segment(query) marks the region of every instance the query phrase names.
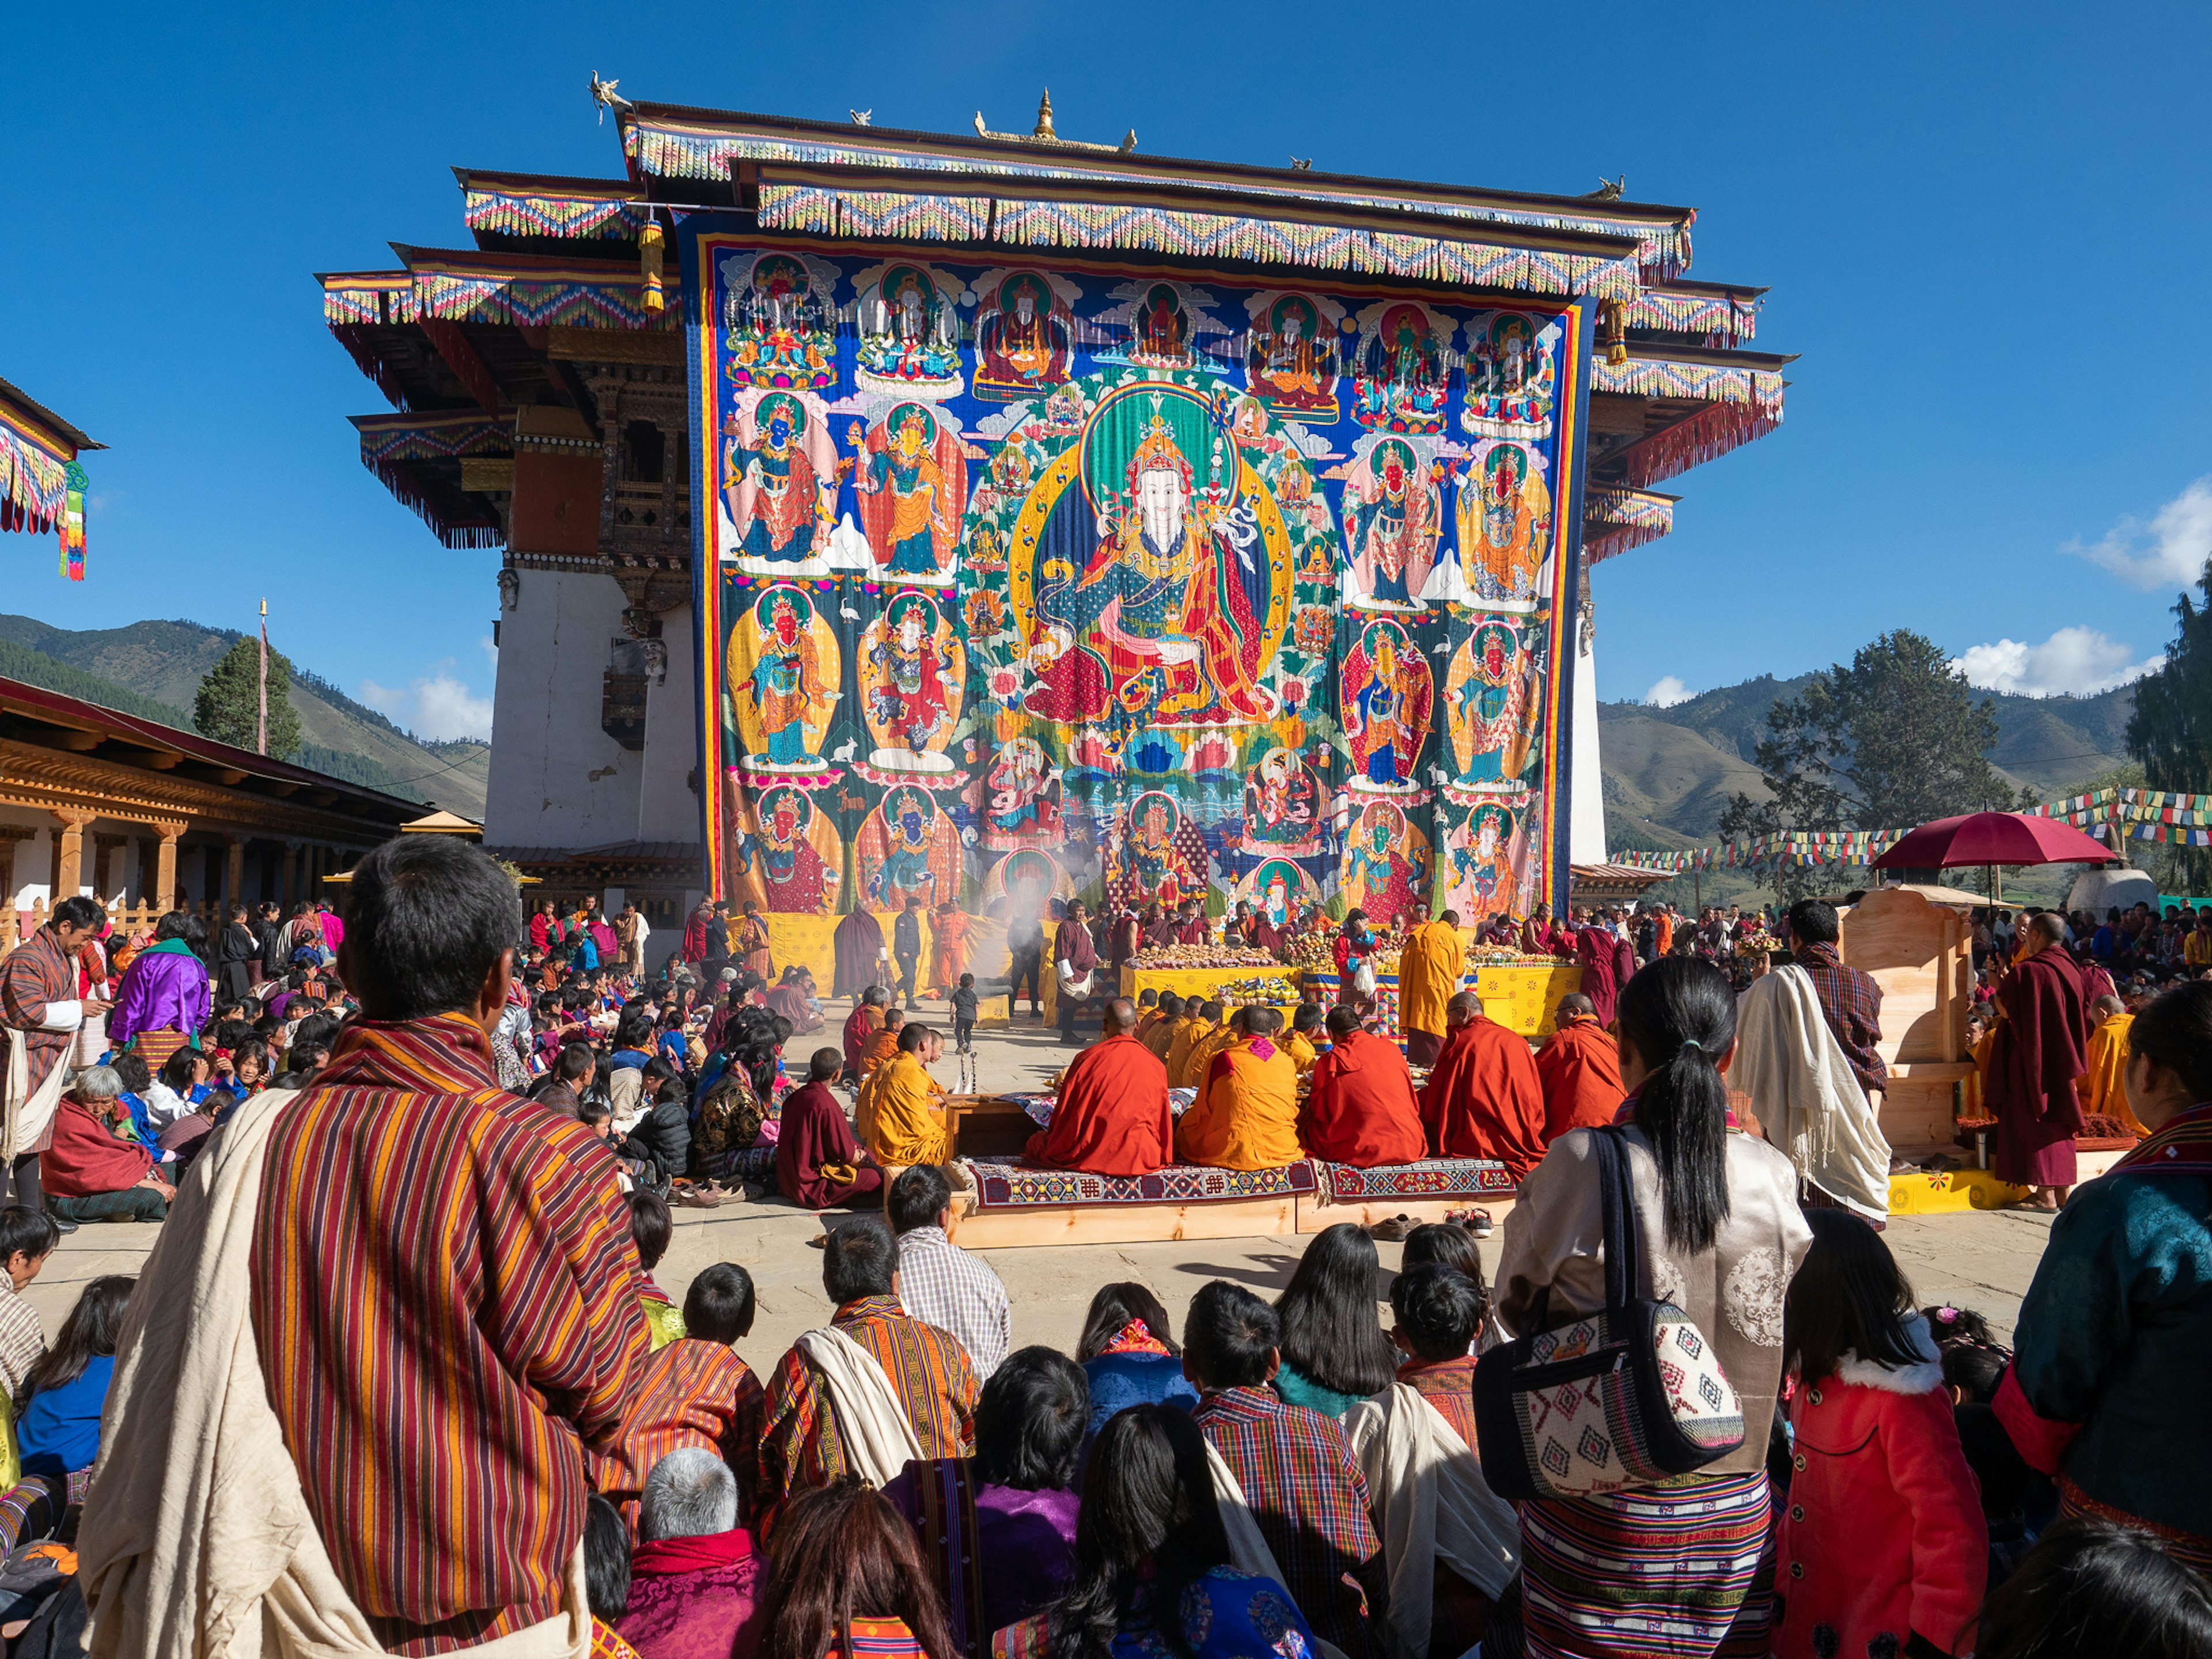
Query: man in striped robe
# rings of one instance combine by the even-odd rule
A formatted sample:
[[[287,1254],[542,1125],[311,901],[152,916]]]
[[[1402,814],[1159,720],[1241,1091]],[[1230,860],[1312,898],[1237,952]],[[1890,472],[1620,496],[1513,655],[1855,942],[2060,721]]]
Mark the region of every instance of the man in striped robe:
[[[85,1018],[105,1013],[112,1004],[98,999],[80,999],[76,951],[105,925],[105,909],[93,899],[72,896],[57,903],[52,918],[0,961],[0,1042],[4,1069],[0,1071],[0,1201],[43,1210],[43,1196],[39,1179],[39,1154],[51,1144],[54,1116],[61,1095],[70,1048]],[[57,1218],[63,1231],[73,1231],[76,1224]]]

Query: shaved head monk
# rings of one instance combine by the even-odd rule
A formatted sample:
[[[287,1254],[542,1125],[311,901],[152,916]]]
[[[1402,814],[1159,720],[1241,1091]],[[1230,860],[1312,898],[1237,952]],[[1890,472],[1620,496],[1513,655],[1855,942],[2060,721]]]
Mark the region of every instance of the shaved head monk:
[[[1175,1037],[1180,1034],[1185,1023],[1185,1000],[1179,995],[1171,992],[1161,996],[1158,1006],[1158,1019],[1140,1032],[1139,1040],[1155,1057],[1165,1061]]]
[[[1569,1129],[1609,1126],[1624,1097],[1617,1043],[1597,1020],[1592,1000],[1578,993],[1568,993],[1558,1003],[1555,1031],[1539,1049],[1535,1060],[1545,1102],[1544,1141],[1547,1144]]]
[[[1133,1035],[1139,1015],[1133,1005],[1124,998],[1109,1002],[1103,1016],[1105,1036],[1078,1055],[1063,1074],[1049,1126],[1030,1136],[1026,1152],[1030,1162],[1109,1176],[1134,1176],[1152,1173],[1173,1160],[1174,1129],[1164,1066]]]
[[[1407,1064],[1395,1043],[1360,1029],[1357,1012],[1341,1005],[1328,1012],[1327,1024],[1334,1047],[1313,1066],[1310,1095],[1299,1115],[1299,1139],[1310,1158],[1364,1168],[1416,1162],[1425,1155],[1426,1142]]]
[[[1517,1035],[1484,1018],[1480,999],[1464,990],[1450,998],[1446,1010],[1449,1030],[1444,1048],[1419,1100],[1431,1155],[1500,1161],[1517,1182],[1540,1161],[1544,1154],[1545,1109],[1541,1082],[1528,1044]]]

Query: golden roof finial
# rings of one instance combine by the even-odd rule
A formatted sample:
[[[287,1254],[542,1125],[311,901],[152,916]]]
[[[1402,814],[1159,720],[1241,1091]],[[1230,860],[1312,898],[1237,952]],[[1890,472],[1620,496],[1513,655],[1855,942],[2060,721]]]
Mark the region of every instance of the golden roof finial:
[[[1057,137],[1054,128],[1053,113],[1048,88],[1043,90],[1039,107],[1036,126],[1032,137],[1042,139],[1052,139]]]

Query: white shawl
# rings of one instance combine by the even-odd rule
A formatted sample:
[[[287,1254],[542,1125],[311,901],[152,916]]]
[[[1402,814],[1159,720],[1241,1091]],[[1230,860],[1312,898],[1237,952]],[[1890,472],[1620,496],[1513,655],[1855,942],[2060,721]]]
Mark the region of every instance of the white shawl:
[[[1389,1576],[1389,1626],[1406,1659],[1425,1659],[1430,1649],[1433,1595],[1432,1564],[1440,1561],[1494,1601],[1502,1595],[1519,1569],[1516,1510],[1488,1489],[1474,1455],[1450,1424],[1417,1389],[1397,1382],[1389,1390],[1352,1406],[1345,1425],[1367,1482]]]
[[[102,1419],[102,1450],[85,1504],[78,1546],[81,1586],[91,1616],[85,1648],[93,1659],[381,1659],[385,1650],[331,1566],[266,1392],[250,1314],[250,1259],[268,1133],[295,1092],[267,1091],[245,1102],[185,1176],[129,1303]],[[586,1659],[592,1646],[580,1540],[562,1613],[469,1650],[483,1659]]]
[[[0,1097],[0,1111],[4,1111],[4,1127],[0,1127],[0,1152],[9,1158],[38,1141],[55,1117],[70,1068],[67,1056],[59,1057],[35,1091],[29,1086],[28,1048],[24,1031],[9,1030],[4,1078],[4,1097]]]
[[[870,1486],[880,1488],[896,1477],[909,1462],[922,1460],[923,1453],[907,1413],[877,1358],[834,1325],[802,1333],[795,1346],[825,1388],[849,1467]]]
[[[1770,1142],[1788,1156],[1802,1180],[1862,1216],[1878,1220],[1887,1218],[1891,1151],[1865,1095],[1826,1020],[1810,976],[1795,964],[1778,968],[1753,982],[1739,1000],[1735,1057],[1728,1081],[1747,1094]]]

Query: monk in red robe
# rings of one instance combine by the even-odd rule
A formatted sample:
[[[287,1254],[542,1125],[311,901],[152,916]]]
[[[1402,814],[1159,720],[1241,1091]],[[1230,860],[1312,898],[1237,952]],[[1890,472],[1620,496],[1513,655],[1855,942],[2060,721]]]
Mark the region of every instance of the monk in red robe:
[[[1426,1140],[1407,1063],[1394,1043],[1362,1030],[1356,1010],[1342,1005],[1330,1010],[1326,1020],[1333,1047],[1313,1063],[1310,1093],[1298,1117],[1298,1137],[1309,1157],[1362,1168],[1417,1162],[1426,1154]]]
[[[775,1183],[784,1198],[811,1211],[864,1199],[880,1191],[884,1176],[857,1141],[842,1108],[829,1087],[838,1075],[843,1060],[840,1051],[825,1048],[814,1051],[809,1063],[809,1083],[789,1094],[783,1106],[775,1160]]]
[[[845,1080],[857,1081],[860,1074],[860,1058],[869,1042],[882,1024],[881,1012],[884,993],[880,988],[871,985],[862,992],[861,998],[843,1024],[842,1034]]]
[[[1528,1045],[1519,1036],[1484,1018],[1479,996],[1463,990],[1452,997],[1446,1007],[1448,1030],[1444,1048],[1419,1100],[1431,1156],[1487,1159],[1503,1163],[1517,1182],[1544,1158],[1546,1115],[1541,1081]]]
[[[1555,1031],[1536,1053],[1535,1066],[1541,1082],[1545,1108],[1543,1138],[1547,1145],[1571,1128],[1602,1127],[1612,1123],[1625,1094],[1620,1073],[1618,1045],[1596,1018],[1591,1000],[1577,992],[1562,996],[1557,1008]]]
[[[1107,1036],[1077,1057],[1063,1073],[1050,1125],[1030,1137],[1026,1152],[1030,1162],[1108,1176],[1135,1176],[1153,1173],[1173,1160],[1174,1127],[1164,1064],[1133,1037],[1138,1012],[1128,999],[1115,999],[1103,1016]]]
[[[2031,1207],[2060,1208],[2078,1176],[2073,1138],[2083,1123],[2075,1080],[2087,1072],[2087,1048],[2092,1027],[2078,969],[2063,947],[2063,922],[2047,911],[2029,918],[2020,930],[2020,957],[1995,988],[1999,1018],[1984,1088],[1987,1109],[1998,1119],[1991,1163],[2001,1181],[2036,1188]]]

